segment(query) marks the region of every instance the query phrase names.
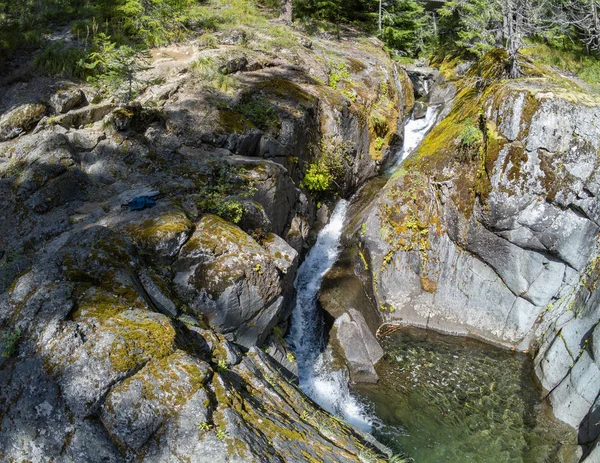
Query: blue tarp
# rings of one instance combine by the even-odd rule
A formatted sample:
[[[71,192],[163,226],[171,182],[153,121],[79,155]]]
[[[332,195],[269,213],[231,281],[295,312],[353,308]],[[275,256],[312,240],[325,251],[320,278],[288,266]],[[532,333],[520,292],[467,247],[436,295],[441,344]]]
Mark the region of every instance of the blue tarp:
[[[155,206],[156,202],[154,198],[147,196],[139,196],[130,201],[127,205],[130,211],[138,210],[142,210],[146,208],[150,208]]]

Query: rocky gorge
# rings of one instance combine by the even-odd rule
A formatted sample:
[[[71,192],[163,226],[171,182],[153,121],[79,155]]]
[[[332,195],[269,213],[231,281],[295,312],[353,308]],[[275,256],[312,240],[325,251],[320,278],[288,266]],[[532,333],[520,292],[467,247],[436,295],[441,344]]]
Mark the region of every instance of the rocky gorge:
[[[331,292],[338,267],[327,274],[320,300],[333,343],[338,342],[353,381],[376,381],[373,365],[383,354],[374,335],[382,325],[408,324],[468,337],[535,354],[535,372],[558,418],[578,430],[581,461],[594,463],[598,458],[600,376],[598,278],[600,99],[573,80],[525,60],[526,77],[504,81],[501,53],[470,66],[444,61],[431,67],[403,67],[391,60],[378,40],[349,33],[340,40],[277,25],[267,31],[231,30],[210,48],[200,42],[152,50],[151,68],[141,72],[144,88],[134,101],[123,106],[92,86],[22,73],[3,79],[0,128],[0,351],[0,460],[5,461],[166,461],[307,461],[342,462],[393,461],[392,452],[364,431],[323,410],[297,387],[298,364],[285,339],[296,300],[296,272],[333,206],[332,196],[308,187],[306,177],[312,162],[334,162],[337,194],[347,199],[364,186],[350,207],[340,262],[347,261],[356,297],[370,301],[373,309],[361,312]],[[440,106],[435,128],[390,178],[379,177],[403,145],[405,119],[428,106]],[[158,193],[155,207],[136,212],[122,207],[134,198]]]

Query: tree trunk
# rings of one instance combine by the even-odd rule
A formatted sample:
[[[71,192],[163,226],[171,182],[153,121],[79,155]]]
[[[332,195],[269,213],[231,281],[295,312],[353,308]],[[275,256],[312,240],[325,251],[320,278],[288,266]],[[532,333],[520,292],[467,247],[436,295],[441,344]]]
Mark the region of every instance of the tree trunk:
[[[280,14],[280,19],[285,22],[289,24],[290,23],[292,23],[293,17],[293,4],[292,0],[282,0]]]
[[[600,52],[600,20],[597,1],[593,0],[592,3],[592,18],[594,26],[594,35],[592,43],[592,48],[596,50],[596,52]]]
[[[379,5],[378,24],[378,29],[379,35],[381,38],[382,34],[382,0],[379,0]]]

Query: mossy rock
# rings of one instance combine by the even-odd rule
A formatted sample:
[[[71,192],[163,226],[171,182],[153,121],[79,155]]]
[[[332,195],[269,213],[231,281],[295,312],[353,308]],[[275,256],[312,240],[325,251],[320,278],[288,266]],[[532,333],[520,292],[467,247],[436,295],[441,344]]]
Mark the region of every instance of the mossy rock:
[[[43,118],[46,112],[47,108],[44,104],[25,104],[5,114],[0,120],[0,142],[12,139],[33,129],[38,122]]]
[[[200,263],[188,283],[199,289],[206,289],[213,297],[218,297],[224,290],[237,282],[240,278],[247,279],[250,283],[262,286],[263,280],[278,280],[274,265],[267,253],[254,239],[238,227],[219,217],[211,214],[205,214],[197,224],[196,231],[186,244],[182,248],[179,259],[174,266],[177,270],[185,270],[189,263],[196,262]],[[272,288],[265,288],[264,297],[269,301],[275,294]]]
[[[152,359],[138,372],[111,389],[101,410],[102,420],[112,437],[131,450],[139,450],[166,419],[177,414],[193,394],[197,392],[210,377],[211,371],[208,364],[191,356],[178,349],[172,354],[161,359]]]
[[[218,331],[229,334],[231,340],[248,347],[264,340],[282,312],[282,285],[276,265],[269,253],[252,238],[236,226],[214,215],[205,215],[199,222],[195,233],[183,247],[173,267],[176,273],[174,281],[181,297],[191,301],[190,308],[206,317],[210,325]]]
[[[167,318],[159,314],[137,310],[124,312],[112,318],[104,325],[103,330],[114,335],[113,341],[106,352],[112,366],[117,372],[125,372],[133,369],[151,359],[162,358],[173,351],[175,336],[175,331]]]
[[[145,251],[151,254],[167,258],[175,257],[181,247],[189,237],[193,230],[193,224],[187,217],[183,211],[176,210],[166,212],[161,214],[156,217],[145,220],[140,224],[131,224],[126,227],[126,230],[137,245]]]
[[[92,332],[88,329],[84,342],[63,365],[58,365],[55,371],[63,390],[65,399],[74,415],[83,418],[96,410],[110,388],[115,384],[138,370],[151,360],[164,358],[174,352],[176,333],[168,318],[161,314],[139,309],[123,311],[105,321]]]

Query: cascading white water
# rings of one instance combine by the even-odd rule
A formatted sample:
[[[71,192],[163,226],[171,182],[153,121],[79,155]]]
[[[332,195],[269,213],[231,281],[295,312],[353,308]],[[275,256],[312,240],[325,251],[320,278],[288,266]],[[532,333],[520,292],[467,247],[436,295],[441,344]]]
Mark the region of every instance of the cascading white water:
[[[296,306],[292,314],[291,327],[287,340],[295,353],[298,365],[300,386],[304,392],[322,407],[330,412],[341,416],[347,421],[369,432],[378,420],[370,413],[363,404],[350,393],[348,379],[346,371],[333,369],[331,350],[325,349],[323,317],[317,307],[317,297],[324,276],[335,263],[341,250],[340,239],[349,202],[340,200],[334,211],[328,224],[318,235],[317,241],[298,270],[295,285],[297,292]],[[425,117],[417,120],[412,119],[406,124],[404,144],[391,168],[395,169],[406,157],[414,151],[435,123],[439,107],[429,106]]]
[[[349,422],[366,430],[371,429],[371,420],[359,401],[350,394],[347,377],[345,371],[332,369],[331,364],[331,352],[324,350],[324,326],[322,317],[317,307],[317,296],[324,276],[336,261],[340,252],[340,238],[349,202],[340,199],[326,227],[318,234],[317,241],[298,270],[295,285],[297,292],[296,306],[292,315],[290,333],[286,339],[295,353],[299,371],[300,386],[304,392],[322,407],[330,412],[341,416]]]
[[[396,155],[395,161],[389,169],[393,171],[401,164],[404,159],[414,152],[424,138],[434,125],[439,111],[439,106],[429,106],[427,109],[426,114],[424,118],[416,119],[411,118],[405,125],[405,129],[403,146]]]

